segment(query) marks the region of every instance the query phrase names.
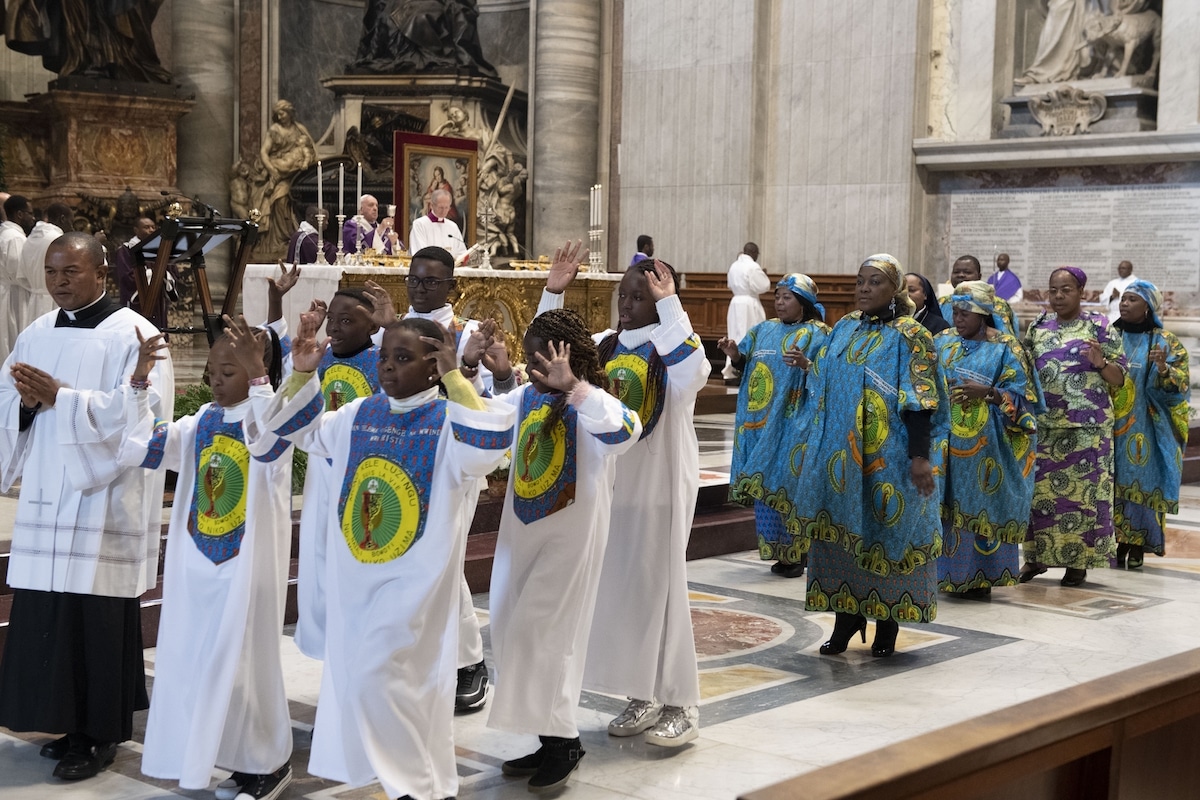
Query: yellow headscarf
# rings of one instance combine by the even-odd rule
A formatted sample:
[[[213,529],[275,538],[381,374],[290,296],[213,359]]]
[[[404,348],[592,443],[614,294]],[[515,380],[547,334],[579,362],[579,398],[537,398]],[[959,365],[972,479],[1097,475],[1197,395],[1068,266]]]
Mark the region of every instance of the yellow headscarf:
[[[952,307],[991,317],[995,311],[995,291],[993,286],[984,281],[964,281],[955,288],[951,300]]]
[[[915,305],[908,295],[907,284],[902,267],[896,258],[888,254],[877,254],[869,257],[860,265],[876,269],[884,274],[894,286],[893,300],[897,316],[912,315],[915,311]]]

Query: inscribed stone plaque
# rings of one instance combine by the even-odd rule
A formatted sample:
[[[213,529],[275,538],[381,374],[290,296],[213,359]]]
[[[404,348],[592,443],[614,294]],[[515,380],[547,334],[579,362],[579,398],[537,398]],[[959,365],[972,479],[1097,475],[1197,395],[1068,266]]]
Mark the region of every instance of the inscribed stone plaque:
[[[1089,187],[1067,188],[986,190],[953,193],[951,197],[950,258],[969,253],[979,258],[988,275],[996,253],[1009,252],[1013,269],[1026,287],[1045,288],[1052,269],[1067,264],[1083,268],[1099,286],[1115,275],[1115,265],[1123,259],[1133,262],[1136,275],[1151,281],[1165,291],[1195,291],[1200,289],[1200,184],[1177,184],[1097,188]]]

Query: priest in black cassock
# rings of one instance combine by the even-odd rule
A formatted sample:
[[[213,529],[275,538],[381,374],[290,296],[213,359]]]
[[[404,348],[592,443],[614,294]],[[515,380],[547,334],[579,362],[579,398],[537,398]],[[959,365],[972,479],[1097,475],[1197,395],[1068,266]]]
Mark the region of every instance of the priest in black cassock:
[[[14,522],[8,582],[15,589],[6,644],[0,660],[0,724],[12,730],[66,734],[42,747],[41,754],[58,761],[53,775],[66,781],[92,777],[113,761],[119,743],[131,738],[133,711],[148,707],[143,661],[139,596],[155,585],[162,510],[162,473],[118,466],[117,454],[125,431],[126,403],[132,402],[129,381],[137,361],[140,340],[158,333],[153,324],[105,295],[106,270],[101,244],[89,234],[69,231],[51,244],[45,255],[46,287],[60,310],[43,315],[21,332],[0,373],[0,492],[21,480],[19,503]],[[156,418],[172,419],[173,373],[169,356],[152,370],[150,396]]]

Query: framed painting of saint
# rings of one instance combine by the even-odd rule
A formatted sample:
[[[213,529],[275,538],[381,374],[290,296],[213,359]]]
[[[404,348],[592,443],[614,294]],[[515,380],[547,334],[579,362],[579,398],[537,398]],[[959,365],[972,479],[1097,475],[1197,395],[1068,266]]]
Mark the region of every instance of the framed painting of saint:
[[[402,241],[407,242],[413,220],[430,212],[432,195],[438,189],[449,191],[453,199],[448,218],[460,227],[467,247],[476,241],[476,208],[478,193],[478,144],[475,140],[398,132],[394,133],[394,194],[397,206],[397,227]]]

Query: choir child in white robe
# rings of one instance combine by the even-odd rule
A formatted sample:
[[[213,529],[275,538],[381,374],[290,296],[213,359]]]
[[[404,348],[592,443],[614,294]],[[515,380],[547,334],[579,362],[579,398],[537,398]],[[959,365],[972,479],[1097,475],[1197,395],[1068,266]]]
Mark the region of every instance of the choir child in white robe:
[[[121,466],[116,459],[125,433],[128,380],[138,361],[139,339],[159,333],[148,321],[106,296],[104,254],[100,243],[88,233],[70,232],[56,239],[46,251],[44,280],[60,311],[42,316],[21,333],[0,374],[0,484],[6,492],[18,478],[21,482],[7,579],[14,592],[6,645],[0,669],[0,724],[12,730],[68,734],[42,747],[41,755],[58,760],[54,775],[70,781],[93,777],[115,759],[118,743],[133,737],[133,711],[147,707],[138,597],[156,584],[164,475]],[[158,361],[151,374],[149,403],[159,417],[171,418],[174,398],[171,361]]]
[[[322,301],[314,301],[309,312],[324,320],[328,341],[316,370],[326,410],[336,410],[358,399],[375,394],[379,389],[377,368],[379,347],[371,340],[379,327],[372,319],[373,306],[370,297],[360,290],[349,289],[337,291],[327,307]],[[308,458],[303,492],[304,500],[300,523],[297,596],[298,618],[295,636],[295,644],[307,657],[323,659],[326,603],[324,585],[327,541],[333,532],[327,528],[326,511],[331,497],[336,497],[336,478],[328,461],[320,458]],[[284,367],[284,378],[292,371],[291,358],[287,358]]]
[[[609,723],[609,735],[630,736],[644,732],[647,743],[670,747],[680,746],[698,737],[699,680],[688,598],[686,555],[699,484],[698,444],[692,420],[695,398],[711,371],[700,341],[679,301],[675,271],[661,261],[647,259],[627,269],[618,291],[619,330],[604,334],[598,349],[616,396],[637,412],[644,428],[637,444],[618,458],[610,530],[589,644],[584,684],[589,689],[631,697],[627,708]],[[562,303],[562,292],[574,274],[553,269],[539,311]]]
[[[522,340],[532,382],[498,398],[517,409],[512,463],[493,565],[490,598],[491,642],[497,678],[488,727],[539,736],[541,746],[532,754],[502,764],[504,775],[530,775],[530,791],[547,791],[566,783],[583,754],[574,713],[581,693],[588,638],[607,538],[617,456],[635,444],[642,428],[636,414],[606,390],[609,381],[584,321],[576,312],[560,308],[536,316]]]
[[[141,385],[163,343],[160,336],[144,341],[138,366],[131,380],[136,401],[128,406],[127,436],[119,460],[126,465],[178,473],[164,567],[163,601],[155,665],[155,679],[142,760],[143,774],[176,781],[185,789],[207,789],[215,766],[234,773],[217,787],[217,799],[276,797],[291,780],[292,734],[280,654],[291,537],[290,497],[292,449],[288,441],[261,434],[250,449],[248,433],[272,399],[280,373],[279,349],[265,331],[254,334],[242,318],[235,324],[225,317],[230,329],[213,344],[206,367],[214,401],[174,423],[155,419]]]
[[[483,477],[501,462],[512,441],[513,410],[500,402],[481,399],[459,371],[452,338],[429,320],[401,320],[388,325],[379,354],[379,383],[385,393],[358,399],[335,411],[326,411],[314,373],[324,349],[316,344],[314,315],[304,314],[293,347],[294,374],[283,384],[262,427],[308,451],[311,459],[331,458],[335,485],[325,509],[327,530],[332,533],[327,551],[325,661],[309,764],[311,774],[358,786],[378,779],[387,796],[432,800],[455,796],[458,786],[452,730],[459,585],[468,523],[461,512]],[[438,398],[439,376],[450,399]]]

